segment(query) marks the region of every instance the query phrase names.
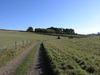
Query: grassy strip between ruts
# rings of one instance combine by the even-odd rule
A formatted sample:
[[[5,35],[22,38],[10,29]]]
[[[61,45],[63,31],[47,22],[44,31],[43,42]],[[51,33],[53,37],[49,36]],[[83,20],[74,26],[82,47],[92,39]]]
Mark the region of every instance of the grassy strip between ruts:
[[[27,56],[23,62],[17,69],[14,74],[15,75],[24,75],[26,72],[27,74],[27,72],[29,69],[31,65],[30,66],[32,59],[33,59],[35,55],[37,50],[38,50],[40,44],[39,42]]]
[[[0,67],[1,67],[6,64],[6,63],[12,59],[16,56],[23,52],[32,45],[34,44],[35,45],[37,41],[36,41],[29,43],[25,45],[19,47],[15,49],[12,49],[7,51],[1,55],[0,56]]]

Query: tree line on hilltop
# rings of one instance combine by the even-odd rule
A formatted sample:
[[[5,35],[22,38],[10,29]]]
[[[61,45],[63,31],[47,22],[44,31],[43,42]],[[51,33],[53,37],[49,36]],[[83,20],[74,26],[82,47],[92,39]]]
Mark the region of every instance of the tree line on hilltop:
[[[75,33],[74,29],[70,29],[66,28],[67,29],[61,28],[51,27],[49,28],[44,29],[40,28],[36,28],[34,32],[39,33],[51,33],[64,34],[75,34]],[[33,32],[33,27],[29,27],[27,30],[27,32]]]

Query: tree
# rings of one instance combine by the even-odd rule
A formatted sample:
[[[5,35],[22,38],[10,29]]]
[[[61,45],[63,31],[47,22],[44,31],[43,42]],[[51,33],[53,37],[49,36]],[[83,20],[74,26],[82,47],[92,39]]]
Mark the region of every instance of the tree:
[[[69,29],[65,28],[67,29],[63,29],[63,33],[64,32],[68,34],[75,34],[75,33],[74,29]]]
[[[51,33],[64,34],[75,34],[74,29],[69,29],[65,28],[67,29],[59,28],[52,27],[45,29],[37,28],[36,27],[35,32],[44,33]]]
[[[52,30],[56,33],[61,33],[62,32],[62,28],[59,28],[51,27],[46,29],[51,29]]]
[[[33,32],[33,27],[29,27],[27,30],[27,32]]]

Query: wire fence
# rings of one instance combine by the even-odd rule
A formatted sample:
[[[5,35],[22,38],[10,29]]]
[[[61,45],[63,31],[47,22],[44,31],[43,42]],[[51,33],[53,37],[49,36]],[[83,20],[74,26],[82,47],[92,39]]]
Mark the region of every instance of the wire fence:
[[[9,44],[4,45],[6,44],[3,45],[1,41],[0,46],[0,54],[1,54],[8,50],[15,49],[20,48],[18,47],[25,46],[27,44],[32,43],[30,42],[34,42],[34,40],[23,40],[21,41],[14,41]]]

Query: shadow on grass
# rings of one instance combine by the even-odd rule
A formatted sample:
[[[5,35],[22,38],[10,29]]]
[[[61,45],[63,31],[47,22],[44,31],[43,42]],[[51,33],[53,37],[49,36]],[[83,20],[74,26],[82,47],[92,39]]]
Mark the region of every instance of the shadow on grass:
[[[38,61],[40,62],[36,65],[37,67],[37,69],[41,69],[40,74],[41,75],[53,75],[53,74],[50,69],[48,65],[47,60],[46,61],[44,51],[43,44],[41,44],[40,47],[39,52],[39,56]]]

